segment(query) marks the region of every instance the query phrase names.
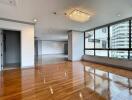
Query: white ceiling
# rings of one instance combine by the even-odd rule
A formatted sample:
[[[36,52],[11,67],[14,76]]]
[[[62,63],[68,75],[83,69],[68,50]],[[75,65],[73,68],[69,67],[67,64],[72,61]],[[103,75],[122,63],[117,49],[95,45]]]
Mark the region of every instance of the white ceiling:
[[[16,0],[15,5],[10,5],[7,3],[5,3],[1,2],[6,0],[0,0],[0,12],[0,17],[29,22],[33,22],[33,19],[37,17],[38,21],[35,27],[36,32],[36,36],[42,38],[40,39],[49,40],[67,40],[67,33],[65,33],[69,30],[75,30],[82,31],[98,26],[103,25],[105,24],[132,16],[132,0]],[[66,11],[70,9],[71,8],[79,8],[79,9],[88,11],[92,16],[90,20],[88,22],[84,23],[79,23],[69,20],[64,14]],[[57,15],[54,15],[53,12],[57,12]],[[117,16],[119,14],[122,16]]]

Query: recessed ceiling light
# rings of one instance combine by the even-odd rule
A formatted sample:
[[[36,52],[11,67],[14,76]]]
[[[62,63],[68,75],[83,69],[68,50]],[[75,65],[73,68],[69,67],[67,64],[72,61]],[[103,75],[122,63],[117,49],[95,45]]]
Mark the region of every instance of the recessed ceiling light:
[[[38,20],[35,18],[32,20],[36,23]]]
[[[117,14],[118,17],[122,16],[120,15],[122,14]]]
[[[76,9],[72,10],[71,12],[67,13],[67,16],[72,20],[80,22],[85,22],[89,20],[90,18],[90,14],[87,13]]]

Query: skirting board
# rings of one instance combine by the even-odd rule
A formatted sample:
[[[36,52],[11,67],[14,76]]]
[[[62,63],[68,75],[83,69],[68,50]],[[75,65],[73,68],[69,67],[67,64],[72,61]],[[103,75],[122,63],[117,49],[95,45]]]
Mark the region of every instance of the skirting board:
[[[99,57],[91,56],[84,55],[83,57],[83,61],[88,61],[94,63],[106,65],[111,67],[115,67],[123,69],[130,70],[132,71],[132,61],[131,60],[127,60],[115,59],[103,57]]]

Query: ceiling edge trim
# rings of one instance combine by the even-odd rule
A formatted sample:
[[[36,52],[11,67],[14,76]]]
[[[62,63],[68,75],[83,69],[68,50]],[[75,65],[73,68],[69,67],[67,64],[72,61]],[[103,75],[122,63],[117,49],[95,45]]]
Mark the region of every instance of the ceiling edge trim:
[[[35,25],[35,23],[28,22],[17,20],[5,18],[1,18],[0,16],[0,20],[8,21],[13,22],[20,23],[24,24]]]

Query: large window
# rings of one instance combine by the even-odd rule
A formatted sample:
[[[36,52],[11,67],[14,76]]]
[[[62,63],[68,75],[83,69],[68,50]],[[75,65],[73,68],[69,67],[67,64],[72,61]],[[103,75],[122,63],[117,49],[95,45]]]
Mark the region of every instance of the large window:
[[[85,50],[85,54],[88,55],[94,55],[94,50]]]
[[[94,48],[94,31],[88,31],[90,32],[86,32],[85,35],[85,48]]]
[[[129,48],[129,21],[128,21],[126,22],[125,22],[113,25],[110,26],[110,48]]]
[[[96,28],[92,30],[85,32],[85,53],[86,55],[99,56],[114,58],[125,59],[132,59],[132,20],[128,20],[124,21],[123,19],[123,21],[112,23],[114,24],[109,24],[100,28]]]
[[[124,59],[122,58],[127,59],[128,57],[128,51],[116,50],[110,50],[110,57],[115,58],[119,58]]]
[[[107,57],[108,55],[108,51],[106,50],[96,50],[95,53],[96,56],[102,56]]]
[[[109,28],[105,27],[103,28],[102,28],[95,30],[95,48],[108,48],[108,29]]]

